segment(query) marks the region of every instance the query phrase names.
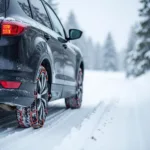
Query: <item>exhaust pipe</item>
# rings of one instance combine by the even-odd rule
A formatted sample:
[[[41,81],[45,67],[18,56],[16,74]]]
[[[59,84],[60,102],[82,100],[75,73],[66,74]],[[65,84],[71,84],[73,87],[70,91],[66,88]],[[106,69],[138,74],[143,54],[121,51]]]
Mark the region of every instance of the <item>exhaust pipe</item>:
[[[12,106],[4,104],[0,104],[0,108],[6,111],[12,111],[16,110],[16,106]]]

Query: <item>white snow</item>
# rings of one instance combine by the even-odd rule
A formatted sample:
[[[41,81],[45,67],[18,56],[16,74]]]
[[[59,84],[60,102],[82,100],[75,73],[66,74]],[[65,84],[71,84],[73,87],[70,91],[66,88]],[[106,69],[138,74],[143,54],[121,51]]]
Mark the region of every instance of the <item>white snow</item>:
[[[70,149],[75,150],[101,150],[99,149],[106,150],[150,150],[150,132],[149,128],[150,124],[150,119],[149,115],[150,111],[149,107],[150,105],[150,100],[149,102],[150,97],[149,92],[150,86],[148,82],[150,79],[150,73],[140,78],[136,80],[126,80],[122,78],[122,81],[118,79],[116,85],[122,85],[121,89],[119,86],[118,87],[118,92],[113,98],[112,95],[113,91],[111,92],[108,88],[108,93],[110,96],[110,101],[109,105],[104,106],[104,107],[100,105],[93,115],[88,119],[90,120],[85,119],[80,129],[73,129],[71,133],[64,140],[61,145],[55,148],[54,150],[63,150],[61,149],[68,150]],[[112,84],[110,81],[110,85]]]
[[[150,96],[149,92],[150,86],[149,82],[150,80],[150,72],[137,79],[126,79],[123,73],[118,73],[92,72],[86,71],[85,75],[84,94],[84,98],[83,105],[82,109],[78,110],[65,110],[63,101],[53,102],[55,103],[50,103],[50,107],[57,108],[57,111],[48,116],[47,121],[45,125],[42,129],[38,130],[29,129],[23,130],[15,130],[12,128],[6,129],[1,133],[0,131],[0,150],[32,150],[34,149],[39,150],[43,149],[60,150],[130,150],[150,150],[150,116],[149,118],[150,110]]]

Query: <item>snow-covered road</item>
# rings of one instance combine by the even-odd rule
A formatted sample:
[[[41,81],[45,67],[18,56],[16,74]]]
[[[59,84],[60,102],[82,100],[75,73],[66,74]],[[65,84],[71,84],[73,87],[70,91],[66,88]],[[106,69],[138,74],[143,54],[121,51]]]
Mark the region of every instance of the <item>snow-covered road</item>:
[[[37,130],[29,129],[18,129],[15,119],[15,114],[9,113],[0,112],[0,150],[32,150],[34,149],[39,150],[43,149],[58,150],[101,150],[99,149],[108,150],[150,150],[150,129],[149,131],[150,124],[150,97],[149,93],[150,85],[147,83],[150,79],[150,74],[142,77],[136,80],[126,80],[123,73],[111,73],[89,72],[87,71],[85,76],[84,93],[84,98],[83,105],[82,109],[78,110],[65,110],[64,100],[57,101],[49,104],[49,114],[45,126],[41,129]]]

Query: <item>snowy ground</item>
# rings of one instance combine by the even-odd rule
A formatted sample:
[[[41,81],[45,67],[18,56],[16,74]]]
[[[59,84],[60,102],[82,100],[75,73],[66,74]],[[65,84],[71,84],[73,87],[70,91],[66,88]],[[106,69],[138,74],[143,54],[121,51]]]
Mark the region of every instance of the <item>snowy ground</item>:
[[[15,115],[8,113],[0,113],[0,150],[32,150],[34,149],[39,150],[43,149],[56,150],[122,150],[150,150],[150,116],[149,118],[150,110],[150,84],[147,82],[150,81],[150,73],[135,80],[131,79],[129,80],[125,79],[124,75],[120,73],[110,73],[90,72],[86,72],[85,78],[84,93],[84,100],[82,109],[78,110],[66,110],[64,104],[63,100],[58,101],[53,103],[50,103],[49,108],[49,114],[45,125],[42,129],[38,130],[33,130],[32,128],[23,130],[16,127]]]

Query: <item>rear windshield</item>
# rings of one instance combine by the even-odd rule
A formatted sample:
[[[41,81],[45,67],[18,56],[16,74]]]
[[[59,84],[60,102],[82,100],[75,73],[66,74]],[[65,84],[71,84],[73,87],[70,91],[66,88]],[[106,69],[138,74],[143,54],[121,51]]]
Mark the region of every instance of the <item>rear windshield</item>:
[[[9,4],[9,0],[0,0],[0,17],[3,16],[5,16],[5,12],[8,8]]]

